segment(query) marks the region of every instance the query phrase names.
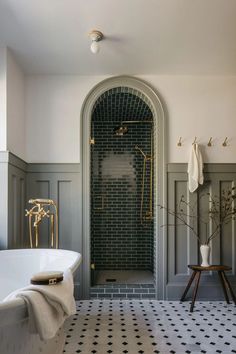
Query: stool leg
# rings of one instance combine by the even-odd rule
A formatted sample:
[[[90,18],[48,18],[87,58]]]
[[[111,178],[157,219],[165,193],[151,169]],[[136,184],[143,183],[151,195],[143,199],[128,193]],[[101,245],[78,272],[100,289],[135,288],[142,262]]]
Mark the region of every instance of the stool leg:
[[[195,271],[194,271],[191,276],[187,285],[182,296],[180,300],[182,302],[184,301],[190,287],[194,279],[197,272]]]
[[[193,297],[190,309],[190,312],[193,312],[193,310],[195,302],[198,289],[198,287],[201,275],[201,271],[197,271],[197,273],[196,277],[194,290]]]
[[[230,302],[229,303],[229,298],[227,293],[226,284],[221,271],[218,271],[218,274],[220,279],[224,294],[226,302],[229,304]]]
[[[233,300],[233,301],[236,306],[236,298],[234,294],[233,290],[229,281],[227,277],[226,276],[225,272],[223,271],[222,270],[222,275],[225,282],[229,290]]]

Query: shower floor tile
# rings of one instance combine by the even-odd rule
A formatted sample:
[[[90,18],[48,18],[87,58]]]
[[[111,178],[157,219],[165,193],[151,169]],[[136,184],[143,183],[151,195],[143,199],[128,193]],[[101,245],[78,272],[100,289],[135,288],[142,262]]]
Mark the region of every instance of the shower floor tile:
[[[96,284],[107,284],[111,283],[106,279],[116,279],[115,284],[150,284],[154,282],[154,280],[153,273],[150,271],[134,270],[102,270],[98,272],[96,280]]]
[[[236,337],[235,333],[236,323],[236,308],[233,304],[227,305],[223,302],[197,302],[194,313],[189,313],[189,302],[181,303],[175,301],[135,300],[129,301],[88,300],[77,302],[77,313],[66,322],[66,342],[63,353],[72,354],[80,353],[85,354],[128,354],[175,353],[179,354],[188,353],[197,354],[204,353],[211,354],[221,353],[225,354],[236,353]]]

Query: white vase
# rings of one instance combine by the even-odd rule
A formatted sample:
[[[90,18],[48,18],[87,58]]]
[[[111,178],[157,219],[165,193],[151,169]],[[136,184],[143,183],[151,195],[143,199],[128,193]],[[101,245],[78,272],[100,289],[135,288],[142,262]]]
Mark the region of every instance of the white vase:
[[[210,266],[209,261],[210,250],[210,246],[205,244],[200,246],[200,249],[202,260],[201,266],[205,267],[209,267]]]

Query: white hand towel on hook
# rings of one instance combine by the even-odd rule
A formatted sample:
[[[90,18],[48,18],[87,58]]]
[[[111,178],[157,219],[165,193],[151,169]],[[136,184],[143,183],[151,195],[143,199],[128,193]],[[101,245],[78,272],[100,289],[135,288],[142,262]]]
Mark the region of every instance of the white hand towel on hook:
[[[189,162],[188,165],[188,171],[189,191],[193,192],[198,188],[199,184],[203,184],[204,179],[203,174],[203,163],[202,156],[197,143],[192,144],[192,145]]]

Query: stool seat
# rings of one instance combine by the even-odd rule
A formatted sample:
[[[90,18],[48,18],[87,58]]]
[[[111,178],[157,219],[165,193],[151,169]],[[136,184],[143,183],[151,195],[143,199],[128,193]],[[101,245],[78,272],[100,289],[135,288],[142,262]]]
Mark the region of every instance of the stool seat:
[[[232,267],[227,266],[223,265],[211,265],[207,267],[204,267],[200,265],[188,265],[188,269],[189,268],[195,271],[197,270],[198,271],[228,271],[232,270]]]
[[[229,271],[233,269],[232,268],[228,266],[222,265],[211,265],[207,267],[204,267],[200,265],[188,265],[188,269],[189,268],[193,271],[186,287],[180,301],[184,301],[190,287],[194,279],[196,278],[195,283],[194,289],[193,296],[190,308],[190,312],[193,312],[193,310],[197,294],[199,284],[202,271],[217,271],[221,283],[225,298],[226,302],[230,304],[229,299],[227,290],[228,290],[235,304],[236,304],[236,298],[230,283],[227,277],[226,276],[225,271]]]

